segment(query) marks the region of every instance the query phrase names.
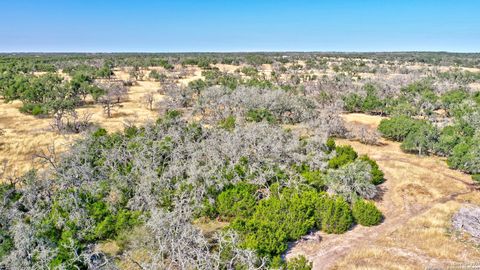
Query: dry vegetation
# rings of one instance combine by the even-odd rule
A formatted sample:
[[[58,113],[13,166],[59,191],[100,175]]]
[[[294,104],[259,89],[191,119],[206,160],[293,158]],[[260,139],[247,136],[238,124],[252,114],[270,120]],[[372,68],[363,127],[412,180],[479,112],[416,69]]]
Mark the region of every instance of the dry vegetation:
[[[422,157],[402,152],[398,143],[383,140],[381,146],[372,146],[346,140],[338,140],[338,143],[351,145],[361,154],[367,154],[376,161],[385,173],[386,182],[381,185],[382,195],[377,201],[377,205],[385,216],[385,221],[377,227],[365,227],[359,226],[342,235],[332,235],[317,233],[322,241],[317,241],[318,237],[297,243],[289,252],[289,256],[303,254],[313,261],[317,269],[423,269],[427,267],[441,267],[480,260],[480,250],[470,243],[457,239],[451,229],[451,217],[463,203],[480,204],[479,188],[475,186],[469,175],[449,169],[443,159],[436,157]],[[347,122],[357,122],[376,128],[382,117],[358,114],[344,115]]]
[[[17,101],[6,103],[0,98],[0,128],[6,131],[1,139],[0,150],[0,160],[6,164],[4,177],[19,176],[33,168],[38,168],[44,165],[43,160],[36,157],[39,154],[48,152],[54,147],[58,154],[67,149],[74,140],[83,137],[79,134],[60,134],[51,128],[51,117],[41,118],[19,112],[22,103]],[[161,83],[152,81],[139,81],[128,89],[128,95],[125,101],[121,103],[120,107],[114,109],[110,118],[104,113],[101,104],[89,105],[79,108],[78,111],[81,114],[87,113],[92,115],[91,121],[96,125],[104,128],[111,132],[120,131],[126,126],[133,124],[143,124],[157,119],[159,113],[155,110],[149,110],[145,104],[143,96],[148,93],[152,93],[156,102],[162,101],[163,95],[157,93]],[[128,80],[129,76],[127,72],[120,70],[115,70],[115,76],[120,79]],[[4,181],[7,179],[0,179]]]
[[[448,55],[439,57],[434,62],[411,60],[423,56],[355,55],[323,55],[317,57],[293,54],[286,56],[259,56],[262,61],[245,55],[229,63],[200,56],[171,56],[160,65],[131,66],[129,62],[116,64],[110,78],[96,78],[92,85],[104,86],[112,81],[126,83],[127,94],[112,107],[111,116],[105,113],[105,104],[89,97],[75,110],[80,115],[91,115],[90,121],[94,128],[77,133],[60,132],[52,128],[52,115],[35,116],[19,111],[24,104],[18,100],[0,103],[0,182],[9,183],[33,169],[40,169],[48,174],[61,175],[72,182],[77,181],[78,173],[51,167],[48,161],[61,162],[62,153],[67,153],[68,161],[75,165],[79,162],[69,151],[75,143],[78,151],[92,138],[91,131],[101,127],[110,133],[133,132],[133,139],[122,136],[122,153],[111,149],[103,150],[112,161],[105,170],[124,169],[120,164],[135,160],[137,166],[122,177],[114,173],[101,175],[116,185],[105,199],[117,212],[121,195],[126,186],[132,194],[128,203],[128,211],[146,213],[140,222],[89,245],[70,267],[87,263],[92,270],[97,266],[92,258],[103,259],[123,269],[169,268],[173,269],[206,268],[231,269],[238,265],[251,269],[262,269],[273,265],[287,267],[280,257],[291,259],[303,255],[313,263],[313,269],[404,269],[447,268],[480,261],[480,248],[470,237],[452,229],[451,218],[463,205],[480,205],[480,187],[472,178],[474,170],[464,172],[450,168],[446,161],[449,155],[437,156],[429,144],[425,155],[417,155],[400,143],[381,138],[377,128],[383,120],[405,113],[417,121],[428,120],[438,129],[454,124],[452,108],[433,108],[438,104],[412,94],[411,108],[393,105],[398,111],[387,111],[389,99],[397,98],[405,87],[434,78],[432,90],[439,98],[452,89],[460,89],[471,97],[480,91],[480,69],[477,62],[467,57],[463,66],[454,66]],[[315,190],[316,197],[325,192],[337,194],[350,210],[356,200],[371,199],[383,215],[382,223],[369,227],[360,225],[358,221],[348,221],[352,228],[326,230],[322,224],[309,224],[307,236],[283,236],[289,248],[272,247],[266,252],[257,247],[263,242],[242,243],[248,235],[247,221],[221,212],[217,205],[220,195],[242,183],[255,186],[256,218],[260,220],[270,212],[261,213],[258,202],[276,198],[275,193],[299,191],[307,178],[303,173],[321,173],[321,184],[308,182],[307,187]],[[337,166],[329,164],[343,147],[328,149],[328,138],[334,138],[337,146],[351,146],[358,155],[366,155],[377,163],[386,181],[380,184],[372,182],[372,168],[369,164],[365,180],[368,190],[356,187],[349,198],[333,188],[335,179],[329,173],[356,164],[344,174],[363,174],[362,162],[355,158]],[[178,139],[176,156],[160,169],[153,170],[140,162],[158,162],[157,157],[163,158],[163,144],[171,138]],[[252,159],[251,175],[241,172],[245,155]],[[200,139],[190,135],[192,122],[198,122],[202,128]],[[382,106],[368,105],[369,85],[373,87],[375,97]],[[150,142],[141,153],[129,152],[144,141],[142,131]],[[154,192],[164,192],[163,188],[170,188],[171,197],[158,199]],[[160,125],[169,136],[164,142],[156,132]],[[72,79],[60,66],[56,72],[68,82]],[[176,181],[187,174],[189,190]],[[225,179],[216,175],[229,169],[236,172]],[[90,175],[95,170],[82,163],[81,172]],[[230,265],[222,261],[223,251],[231,258]],[[182,115],[176,120],[170,120],[171,111]],[[467,121],[480,123],[471,112]],[[98,184],[87,177],[87,186]],[[45,72],[36,71],[34,76],[43,76]],[[89,65],[100,66],[94,58]],[[458,107],[468,107],[468,103],[458,103]],[[351,107],[347,98],[354,96]],[[302,175],[297,172],[306,164]],[[173,129],[165,119],[173,121]],[[269,178],[275,178],[277,182],[272,184]],[[146,125],[146,130],[135,129]]]

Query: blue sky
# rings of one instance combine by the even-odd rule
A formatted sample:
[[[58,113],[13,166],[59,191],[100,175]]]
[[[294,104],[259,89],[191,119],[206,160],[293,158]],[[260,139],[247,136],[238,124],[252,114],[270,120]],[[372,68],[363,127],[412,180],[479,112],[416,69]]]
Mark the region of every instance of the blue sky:
[[[72,0],[68,1],[42,0],[3,0],[0,4],[0,52],[175,52],[198,51],[413,51],[439,51],[480,52],[480,0],[358,0],[332,1],[282,0],[204,0],[153,1],[145,0],[130,1],[114,0]]]

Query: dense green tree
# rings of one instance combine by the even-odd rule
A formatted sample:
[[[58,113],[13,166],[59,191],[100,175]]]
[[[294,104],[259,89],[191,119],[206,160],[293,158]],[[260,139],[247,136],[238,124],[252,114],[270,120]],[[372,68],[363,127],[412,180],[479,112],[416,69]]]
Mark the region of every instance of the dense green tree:
[[[434,151],[434,147],[436,146],[438,140],[439,134],[438,130],[432,125],[428,123],[424,122],[423,124],[417,125],[415,130],[411,131],[405,138],[401,145],[402,150],[412,152],[416,152],[420,155],[427,154],[430,150],[430,152]]]
[[[409,133],[413,132],[419,129],[419,126],[425,125],[426,123],[425,121],[419,120],[414,119],[407,116],[396,116],[389,119],[384,119],[379,123],[378,129],[382,134],[386,138],[391,139],[397,141],[403,141],[407,137]]]

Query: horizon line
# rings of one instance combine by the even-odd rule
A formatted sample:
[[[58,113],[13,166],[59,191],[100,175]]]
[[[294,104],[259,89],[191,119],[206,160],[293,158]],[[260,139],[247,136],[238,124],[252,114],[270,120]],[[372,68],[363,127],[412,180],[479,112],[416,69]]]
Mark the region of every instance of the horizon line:
[[[381,51],[339,51],[303,50],[262,50],[228,51],[230,50],[223,51],[219,50],[217,51],[0,51],[0,54],[191,54],[195,53],[206,54],[211,53],[209,54],[231,53],[231,54],[238,53],[308,53],[322,53],[345,54],[379,53],[439,53],[462,54],[480,54],[480,51],[466,51],[428,50],[397,50],[387,51],[389,50]]]

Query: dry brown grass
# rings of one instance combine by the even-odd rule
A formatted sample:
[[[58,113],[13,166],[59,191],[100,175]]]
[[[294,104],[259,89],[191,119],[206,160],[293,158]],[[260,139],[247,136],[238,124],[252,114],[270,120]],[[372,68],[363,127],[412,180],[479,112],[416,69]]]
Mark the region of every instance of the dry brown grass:
[[[21,113],[18,109],[22,106],[21,102],[17,101],[10,103],[6,103],[0,100],[0,129],[5,129],[5,134],[0,137],[0,162],[8,161],[5,174],[0,181],[4,181],[7,177],[14,176],[19,176],[33,168],[39,168],[43,166],[41,160],[34,158],[35,153],[46,152],[48,148],[55,144],[56,151],[61,152],[68,148],[73,141],[81,137],[79,134],[70,134],[62,135],[55,132],[50,128],[51,118],[40,118]],[[103,111],[101,105],[93,105],[78,109],[79,114],[88,113],[92,114],[92,122],[97,125],[107,129],[108,131],[113,132],[122,130],[125,124],[132,123],[138,125],[155,120],[158,116],[157,111],[149,111],[142,100],[144,94],[149,93],[153,93],[157,102],[164,97],[158,94],[156,90],[161,87],[158,82],[141,81],[129,88],[128,96],[127,100],[121,103],[121,107],[115,109],[111,118],[107,118]],[[117,78],[128,79],[128,73],[120,70],[116,70],[115,74]],[[0,166],[0,178],[2,169]]]
[[[445,267],[454,263],[471,262],[480,262],[480,252],[477,246],[453,236],[450,230],[450,218],[462,203],[480,203],[480,193],[472,183],[471,176],[449,169],[444,160],[437,157],[423,157],[402,152],[399,143],[384,141],[382,146],[372,146],[346,140],[337,140],[337,144],[349,144],[360,154],[367,154],[378,162],[379,166],[385,173],[386,182],[380,186],[383,195],[375,202],[385,215],[385,221],[380,225],[369,228],[358,226],[343,235],[329,235],[322,233],[316,233],[322,237],[322,241],[300,241],[290,251],[288,256],[303,254],[312,260],[316,269],[423,269],[427,267]],[[347,121],[352,121],[376,127],[381,119],[381,117],[356,114],[342,116]]]

